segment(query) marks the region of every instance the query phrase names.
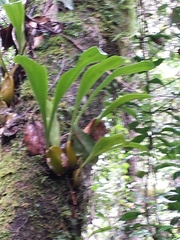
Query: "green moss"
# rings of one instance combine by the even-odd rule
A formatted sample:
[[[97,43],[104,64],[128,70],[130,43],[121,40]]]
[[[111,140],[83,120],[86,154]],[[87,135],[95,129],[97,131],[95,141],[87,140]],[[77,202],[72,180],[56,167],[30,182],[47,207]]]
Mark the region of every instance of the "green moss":
[[[79,12],[78,14],[77,10],[73,10],[75,11],[67,11],[65,14],[63,13],[58,14],[58,19],[60,22],[64,22],[65,26],[64,30],[63,28],[63,33],[67,34],[69,36],[77,37],[85,31],[83,28],[83,24],[81,18],[79,16]]]
[[[20,89],[20,94],[21,98],[23,98],[25,100],[29,99],[33,99],[34,97],[34,95],[32,89],[30,85],[30,82],[27,80],[26,80],[21,84]]]
[[[21,205],[21,201],[18,201],[19,198],[18,198],[15,185],[19,176],[18,172],[20,171],[21,167],[17,159],[18,156],[14,157],[12,152],[8,152],[4,155],[1,151],[0,170],[0,197],[1,195],[0,202],[0,239],[10,239],[9,236],[10,236],[9,225],[12,222],[16,215],[15,214],[15,208]]]

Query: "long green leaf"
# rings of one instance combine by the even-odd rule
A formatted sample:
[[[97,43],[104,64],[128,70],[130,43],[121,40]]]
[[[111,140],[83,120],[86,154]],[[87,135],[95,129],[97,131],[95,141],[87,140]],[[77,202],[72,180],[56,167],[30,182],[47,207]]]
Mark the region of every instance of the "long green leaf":
[[[153,63],[149,61],[142,61],[142,62],[122,67],[116,70],[106,78],[105,79],[94,91],[90,96],[86,102],[83,106],[81,112],[79,113],[76,121],[80,121],[79,120],[82,114],[92,100],[97,96],[99,92],[111,82],[116,77],[130,74],[134,74],[139,72],[148,71],[154,68],[155,67]]]
[[[15,28],[16,36],[19,46],[19,53],[22,54],[25,46],[26,41],[25,36],[25,32],[24,23],[25,15],[24,6],[21,1],[17,1],[17,2],[9,4],[4,4],[3,6],[14,28]]]
[[[175,167],[180,168],[180,164],[173,163],[167,162],[166,163],[160,164],[155,167],[155,171],[159,171],[157,170],[168,167]]]
[[[137,148],[146,151],[147,149],[146,147],[141,145],[137,143],[131,142],[132,141],[127,142],[124,137],[124,135],[120,134],[116,134],[116,135],[109,137],[104,137],[97,141],[92,150],[90,154],[86,160],[85,160],[81,166],[82,169],[87,163],[88,163],[93,161],[95,157],[96,157],[106,152],[115,148]]]
[[[141,100],[145,98],[150,98],[150,95],[148,94],[143,94],[134,93],[130,94],[127,94],[123,96],[118,98],[114,101],[103,111],[102,112],[98,117],[98,119],[101,119],[106,116],[110,113],[116,108],[120,106],[125,103],[129,102],[136,99],[137,100]]]
[[[178,172],[173,173],[173,180],[174,180],[179,177],[180,177],[180,171],[176,171]]]
[[[122,58],[118,56],[114,56],[110,57],[97,64],[90,67],[89,67],[82,77],[78,91],[75,104],[75,109],[73,114],[72,123],[73,124],[80,105],[82,99],[88,92],[94,84],[106,71],[117,68],[118,67],[123,64],[124,61],[123,58]]]
[[[89,236],[89,238],[95,234],[107,231],[111,230],[113,228],[111,226],[107,226],[107,227],[100,228],[92,232]]]
[[[107,56],[108,55],[103,52],[99,52],[101,51],[96,47],[91,47],[93,48],[90,48],[81,54],[81,55],[78,62],[74,68],[68,71],[62,75],[58,82],[55,92],[53,103],[53,107],[52,114],[49,127],[51,127],[51,125],[53,117],[54,114],[57,109],[59,103],[62,98],[74,81],[76,81],[78,77],[86,66],[90,64],[104,60]]]
[[[180,130],[179,132],[178,128],[176,128],[166,127],[162,129],[161,132],[167,132],[165,131],[169,132],[176,133],[174,134],[180,135]]]
[[[147,147],[136,142],[130,141],[128,142],[126,142],[123,146],[121,143],[120,147],[123,148],[134,149],[132,148],[138,149],[142,151],[146,151],[149,149]]]
[[[140,215],[143,213],[136,211],[130,211],[128,212],[123,214],[120,218],[120,220],[125,221],[131,221],[135,219]]]
[[[164,231],[171,232],[170,230],[174,227],[171,225],[161,225],[163,226],[158,226],[158,230],[157,233],[164,232]]]
[[[104,137],[99,140],[95,145],[92,150],[91,155],[96,156],[98,156],[103,153],[108,151],[109,150],[114,146],[118,144],[125,144],[126,142],[126,141],[123,134],[116,134],[116,135],[109,137]]]
[[[38,102],[42,116],[45,128],[46,134],[46,140],[48,140],[47,130],[46,117],[46,109],[47,91],[48,85],[47,76],[47,72],[45,67],[40,65],[34,61],[25,56],[21,56],[19,55],[14,58],[14,61],[19,64],[25,69],[27,76],[27,77],[30,82],[30,84],[34,93],[35,97]]]
[[[151,129],[151,128],[149,125],[148,127],[136,128],[132,129],[137,133],[144,134],[144,135],[148,135],[148,131],[152,130]]]

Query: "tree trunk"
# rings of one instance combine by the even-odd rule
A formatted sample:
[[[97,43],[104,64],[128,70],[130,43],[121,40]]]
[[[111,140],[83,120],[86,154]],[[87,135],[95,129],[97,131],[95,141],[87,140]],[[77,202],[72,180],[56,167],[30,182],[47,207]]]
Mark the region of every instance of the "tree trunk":
[[[0,193],[1,197],[0,204],[0,239],[7,240],[31,240],[36,239],[45,240],[82,239],[81,234],[87,223],[87,213],[88,200],[90,193],[90,167],[86,169],[80,186],[75,192],[72,188],[68,177],[57,177],[48,169],[43,156],[28,156],[23,141],[25,125],[33,115],[33,120],[40,119],[39,113],[34,110],[36,104],[32,98],[32,93],[25,79],[16,91],[17,95],[12,109],[20,116],[19,129],[16,137],[12,139],[6,138],[2,146],[0,164]],[[36,15],[49,17],[52,22],[58,21],[62,23],[60,32],[56,33],[51,29],[46,26],[38,25],[36,34],[43,37],[42,43],[31,50],[31,55],[40,63],[48,67],[50,87],[55,84],[56,77],[75,65],[77,60],[76,56],[82,53],[86,49],[92,46],[98,46],[111,55],[116,54],[120,51],[117,42],[111,42],[117,29],[113,25],[113,19],[108,20],[109,13],[113,14],[115,9],[114,6],[108,6],[100,1],[74,1],[75,9],[72,11],[67,10],[62,3],[55,4],[51,1],[35,1],[27,1],[27,15],[33,18]],[[67,133],[71,115],[71,108],[74,104],[75,96],[78,85],[77,82],[69,91],[60,106],[59,115],[63,133]],[[93,104],[93,110],[89,111],[87,110],[81,121],[81,126],[84,127],[94,117],[98,115],[102,108],[103,99],[101,94]],[[117,10],[114,15],[117,22]],[[58,18],[54,17],[56,11],[58,14]],[[31,41],[32,36],[29,36],[29,41]]]

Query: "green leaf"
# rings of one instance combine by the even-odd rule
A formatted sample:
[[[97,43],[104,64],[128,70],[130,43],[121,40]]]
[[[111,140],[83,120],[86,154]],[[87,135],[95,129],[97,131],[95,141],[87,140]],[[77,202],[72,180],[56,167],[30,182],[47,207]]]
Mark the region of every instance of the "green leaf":
[[[176,133],[174,134],[180,135],[180,131],[176,128],[166,127],[162,129],[161,132],[167,132],[165,131],[169,132]]]
[[[177,160],[178,158],[176,154],[167,154],[160,159],[162,160],[171,160],[169,159],[173,160]],[[161,152],[164,152],[160,149],[157,149]]]
[[[47,93],[48,83],[47,76],[47,72],[45,67],[40,65],[34,61],[25,56],[21,56],[19,55],[14,58],[14,62],[15,62],[21,65],[25,70],[26,71],[27,77],[30,82],[30,84],[34,93],[35,97],[38,102],[42,116],[45,128],[46,134],[46,140],[48,140],[47,130],[46,117],[46,107]]]
[[[172,189],[174,190],[168,191],[170,192],[165,193],[164,197],[170,201],[173,202],[171,201],[175,202],[179,202],[180,198],[180,197],[176,191],[177,190]]]
[[[139,122],[135,121],[133,123],[132,121],[129,125],[128,123],[128,129],[132,130],[136,128],[139,124]]]
[[[161,137],[156,137],[156,139],[161,141],[161,143],[162,141],[164,145],[168,147],[171,147],[171,143],[163,138]]]
[[[144,140],[147,136],[147,134],[145,135],[139,135],[132,139],[133,142],[140,143],[144,141]]]
[[[160,58],[152,63],[156,64],[155,65],[155,66],[159,66],[164,60],[163,58]]]
[[[142,178],[148,173],[144,171],[138,171],[136,174],[137,177]]]
[[[98,140],[92,149],[91,153],[81,166],[81,168],[85,166],[86,164],[90,162],[96,157],[110,150],[118,147],[119,148],[137,148],[143,150],[147,150],[147,148],[146,147],[141,145],[137,143],[131,142],[127,142],[124,137],[124,135],[120,134],[116,134],[116,135],[109,137],[104,137]]]
[[[170,224],[173,225],[177,224],[179,222],[180,218],[180,217],[175,217],[171,220]]]
[[[179,6],[174,8],[172,13],[171,16],[171,24],[175,23],[178,28],[180,28],[180,7]]]
[[[152,130],[151,129],[151,127],[141,127],[143,128],[138,128],[132,129],[137,133],[143,134],[147,136],[148,135],[148,131]]]
[[[90,67],[89,67],[82,77],[78,91],[75,104],[75,108],[72,119],[72,124],[73,126],[74,122],[76,116],[82,99],[89,91],[94,84],[106,71],[117,68],[118,67],[123,64],[124,61],[123,58],[122,58],[118,56],[113,56],[111,57],[110,57],[97,64]],[[81,112],[82,115],[83,111],[83,109]]]
[[[75,126],[74,126],[73,130],[72,141],[72,145],[77,155],[80,155],[83,161],[89,156],[95,144],[92,138],[88,135],[83,132],[79,127]]]
[[[137,118],[137,111],[136,110],[126,106],[122,106],[122,110],[124,111],[135,118],[136,120]]]
[[[114,101],[103,111],[102,112],[98,117],[98,119],[101,119],[106,116],[110,113],[116,108],[120,106],[125,103],[129,102],[133,100],[141,100],[145,98],[150,98],[150,95],[148,94],[143,94],[134,93],[130,94],[127,94],[118,98]]]
[[[180,171],[178,171],[173,174],[173,178],[174,180],[179,177],[180,177]]]
[[[138,143],[131,141],[127,142],[123,145],[121,144],[120,144],[116,146],[112,147],[112,149],[119,147],[126,149],[125,150],[129,149],[130,150],[134,149],[138,149],[142,151],[146,151],[149,149],[147,147]]]
[[[131,65],[125,66],[115,70],[114,72],[104,79],[104,80],[94,91],[89,97],[88,99],[82,108],[82,109],[77,118],[77,120],[78,122],[81,116],[81,112],[82,112],[86,109],[89,104],[99,92],[111,82],[116,77],[118,77],[124,75],[132,74],[144,71],[148,71],[154,68],[154,64],[152,62],[148,61],[141,61],[143,62],[133,64]]]
[[[168,4],[162,4],[159,8],[158,6],[158,11],[160,11],[166,9],[168,6]]]
[[[166,163],[160,164],[155,167],[155,171],[159,171],[157,170],[168,167],[178,167],[179,169],[180,165],[180,164],[173,163],[167,162]]]
[[[174,202],[172,203],[168,203],[168,209],[171,210],[175,210],[180,211],[180,202]]]
[[[166,231],[170,232],[168,231],[174,227],[171,225],[161,225],[163,226],[158,226],[158,230],[157,233],[163,232]]]
[[[107,54],[100,52],[100,50],[96,47],[92,47],[82,53],[75,67],[72,69],[63,74],[59,80],[55,90],[54,98],[53,103],[52,118],[51,118],[49,127],[51,127],[51,125],[52,119],[54,114],[57,109],[59,103],[62,98],[74,81],[76,81],[78,77],[86,66],[90,64],[104,60],[107,56]]]
[[[154,79],[150,80],[150,83],[155,84],[159,84],[163,86],[164,85],[162,81],[161,80],[157,78],[152,78]]]
[[[88,238],[89,238],[95,234],[107,231],[111,230],[113,228],[110,226],[106,226],[108,227],[99,228],[99,229],[94,231],[90,234]]]
[[[60,147],[60,127],[57,119],[57,115],[55,113],[54,115],[50,131],[49,136],[49,140],[51,144],[51,146],[56,146]],[[53,105],[52,101],[47,100],[46,105],[47,106],[46,117],[47,127],[48,127],[50,120],[51,114],[52,116],[52,109]]]
[[[19,45],[19,53],[21,54],[23,53],[26,41],[25,36],[24,20],[25,18],[24,6],[21,1],[17,1],[17,2],[9,4],[4,4],[3,7],[5,9],[6,13],[8,16],[12,24],[15,29],[17,41]]]
[[[139,215],[143,214],[137,211],[130,211],[132,212],[128,212],[124,214],[120,217],[120,220],[125,221],[130,221],[136,219]]]
[[[91,154],[95,156],[98,156],[103,153],[106,152],[112,148],[113,146],[122,143],[120,144],[125,144],[126,142],[124,136],[125,135],[120,134],[116,134],[116,135],[109,137],[104,137],[98,140],[98,141],[93,148]]]

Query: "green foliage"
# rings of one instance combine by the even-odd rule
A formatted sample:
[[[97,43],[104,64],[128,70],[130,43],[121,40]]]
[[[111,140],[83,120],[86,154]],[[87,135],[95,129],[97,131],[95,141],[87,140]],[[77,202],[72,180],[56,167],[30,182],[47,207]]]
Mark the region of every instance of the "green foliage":
[[[15,29],[17,41],[19,45],[19,54],[23,54],[26,42],[25,35],[24,20],[25,16],[24,7],[21,1],[17,1],[11,4],[4,4],[3,7],[5,9],[6,13],[8,16],[12,24]]]
[[[88,157],[81,166],[82,167],[84,167],[87,163],[91,162],[94,158],[104,153],[113,149],[114,148],[131,148],[135,148],[143,150],[147,150],[146,147],[139,144],[135,143],[131,141],[129,141],[129,142],[125,140],[124,135],[120,134],[119,134],[108,137],[104,137],[99,140],[94,146],[91,151],[90,155]]]
[[[98,119],[101,119],[106,116],[110,113],[114,111],[114,109],[115,109],[120,106],[124,104],[125,103],[129,102],[133,100],[140,100],[145,98],[149,98],[151,96],[147,94],[139,94],[133,93],[135,94],[127,94],[124,96],[118,98],[114,101],[103,111],[102,112],[99,116]]]
[[[170,17],[171,23],[171,24],[175,23],[178,28],[180,29],[180,7],[178,7],[180,6],[176,7],[173,9],[173,13],[171,15],[171,19]]]
[[[140,215],[141,215],[141,213],[137,211],[130,211],[126,213],[121,216],[120,220],[125,221],[131,221],[135,219]]]
[[[99,228],[98,230],[92,231],[94,232],[90,234],[89,238],[95,234],[105,232],[111,230],[111,226],[106,226],[108,227]]]
[[[47,79],[47,73],[45,67],[41,66],[25,56],[16,56],[14,60],[17,63],[21,64],[24,68],[26,72],[37,101],[39,105],[45,128],[47,148],[49,147],[49,143],[55,146],[59,146],[58,134],[60,138],[59,128],[57,122],[55,115],[59,102],[72,84],[81,73],[86,66],[95,62],[99,62],[86,70],[81,79],[74,107],[70,129],[69,140],[71,140],[74,128],[78,123],[76,118],[79,119],[78,112],[82,99],[97,81],[106,71],[119,67],[123,63],[123,59],[117,56],[107,57],[106,53],[101,53],[96,47],[92,47],[82,54],[76,66],[62,75],[56,87],[54,97],[51,101],[47,101],[47,88],[48,84]],[[114,137],[100,139],[93,148],[91,153],[82,166],[93,160],[97,156],[109,150],[116,145],[122,147],[144,148],[136,143],[125,141],[123,136],[112,136]],[[109,79],[113,79],[116,76],[149,70],[155,66],[150,62],[141,62],[143,63],[134,64],[117,69],[110,76],[101,87],[109,83]],[[123,96],[114,101],[100,116],[99,119],[100,119],[116,109],[119,106],[132,100],[141,100],[150,96],[146,94],[135,94],[137,93]],[[98,88],[88,102],[89,104],[102,88]],[[80,115],[81,115],[86,108],[81,108]],[[54,133],[56,137],[51,137]]]

